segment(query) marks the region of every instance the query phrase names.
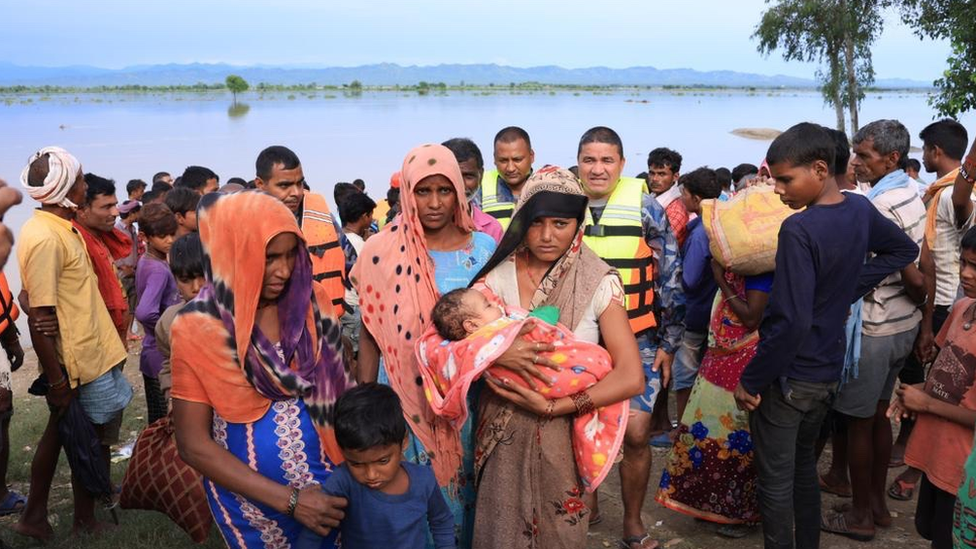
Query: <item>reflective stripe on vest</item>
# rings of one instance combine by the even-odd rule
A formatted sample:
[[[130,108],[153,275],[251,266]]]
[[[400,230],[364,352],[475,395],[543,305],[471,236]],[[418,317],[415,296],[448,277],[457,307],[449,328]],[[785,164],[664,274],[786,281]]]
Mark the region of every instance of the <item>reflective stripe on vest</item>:
[[[503,201],[498,193],[498,184],[499,174],[497,170],[489,170],[484,173],[481,185],[482,199],[481,208],[483,212],[495,218],[501,225],[503,230],[507,230],[513,214],[515,206],[513,202]]]
[[[339,319],[345,311],[344,297],[345,293],[344,281],[345,275],[345,255],[340,245],[328,204],[322,196],[314,193],[306,193],[303,203],[302,230],[310,256],[312,265],[313,279],[322,285],[331,299],[335,316]]]
[[[621,178],[609,199],[598,224],[594,224],[590,210],[586,211],[584,241],[592,250],[620,273],[625,292],[626,308],[631,327],[635,334],[656,326],[654,314],[654,260],[652,252],[644,240],[641,209],[644,186],[643,181],[635,178]]]

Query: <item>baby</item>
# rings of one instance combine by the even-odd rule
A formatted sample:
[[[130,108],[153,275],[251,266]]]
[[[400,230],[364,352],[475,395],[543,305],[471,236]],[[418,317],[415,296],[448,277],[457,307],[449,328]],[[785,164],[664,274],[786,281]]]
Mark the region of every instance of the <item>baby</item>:
[[[477,290],[464,288],[454,290],[442,296],[436,304],[432,312],[432,321],[439,335],[443,338],[450,341],[459,341],[476,332],[483,327],[505,316],[503,309],[490,303],[486,296]]]
[[[479,290],[459,289],[444,294],[435,305],[431,315],[433,326],[419,341],[416,350],[427,398],[434,413],[448,420],[457,428],[466,420],[468,413],[466,396],[472,384],[485,373],[496,379],[523,387],[529,387],[521,376],[493,363],[517,340],[523,337],[532,342],[551,344],[556,350],[539,354],[559,366],[559,371],[544,370],[551,378],[551,385],[541,385],[534,389],[549,400],[574,395],[594,385],[613,369],[609,353],[598,345],[577,339],[571,330],[558,322],[559,311],[555,307],[543,306],[530,313],[516,307],[500,307]],[[626,403],[616,403],[574,418],[573,435],[574,451],[581,479],[588,492],[594,490],[606,475],[621,444],[626,420]],[[529,316],[540,320],[526,335],[520,334]]]

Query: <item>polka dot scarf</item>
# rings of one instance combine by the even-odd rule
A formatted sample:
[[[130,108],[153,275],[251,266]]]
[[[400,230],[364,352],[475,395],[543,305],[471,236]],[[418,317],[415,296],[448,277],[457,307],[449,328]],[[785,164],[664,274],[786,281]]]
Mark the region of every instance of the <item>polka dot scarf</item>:
[[[412,431],[428,451],[437,479],[441,485],[448,485],[461,464],[461,450],[447,422],[433,414],[426,399],[413,347],[430,322],[430,314],[439,295],[437,289],[433,263],[429,256],[423,227],[419,219],[413,189],[424,178],[434,175],[443,175],[453,183],[456,196],[460,198],[453,220],[462,231],[471,233],[474,229],[465,196],[460,170],[452,152],[444,146],[428,144],[412,149],[405,158],[402,168],[401,214],[391,225],[367,241],[349,278],[358,291],[363,322],[378,344],[391,385],[401,399],[405,416]]]

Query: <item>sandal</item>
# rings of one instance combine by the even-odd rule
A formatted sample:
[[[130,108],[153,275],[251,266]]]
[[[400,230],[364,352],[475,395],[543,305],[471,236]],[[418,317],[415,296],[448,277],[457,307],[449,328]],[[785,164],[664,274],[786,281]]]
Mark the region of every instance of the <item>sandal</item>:
[[[15,491],[9,489],[7,497],[0,503],[0,516],[7,516],[20,513],[22,512],[26,504],[26,497]]]
[[[660,546],[656,540],[652,539],[649,534],[645,533],[646,534],[625,537],[618,541],[620,549],[633,549],[633,544],[638,544],[638,549],[658,549]],[[653,545],[646,545],[647,542],[653,543]]]
[[[888,496],[899,501],[908,501],[912,499],[914,495],[914,491],[917,483],[913,483],[907,482],[901,479],[896,479],[889,487],[887,491]]]
[[[740,539],[748,535],[754,527],[747,524],[727,524],[719,527],[716,531],[717,534],[723,537],[731,539]]]
[[[852,502],[841,502],[833,505],[832,510],[837,513],[844,514],[850,512],[853,507]],[[888,528],[892,525],[890,514],[886,520],[884,517],[880,518],[873,516],[875,527]]]
[[[840,535],[859,541],[866,542],[873,540],[875,536],[875,529],[867,529],[853,528],[847,523],[845,514],[836,512],[827,512],[821,514],[821,530]]]
[[[845,490],[828,484],[822,475],[818,475],[819,484],[821,491],[835,495],[844,498],[852,498],[851,486],[847,486]]]
[[[670,435],[667,431],[656,436],[652,437],[649,443],[652,447],[659,448],[668,448],[672,446],[672,441]]]

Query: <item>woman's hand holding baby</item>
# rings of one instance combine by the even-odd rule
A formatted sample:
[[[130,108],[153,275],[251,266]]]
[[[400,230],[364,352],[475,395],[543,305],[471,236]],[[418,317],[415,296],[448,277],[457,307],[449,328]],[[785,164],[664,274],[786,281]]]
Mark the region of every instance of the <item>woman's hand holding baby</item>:
[[[495,361],[494,365],[505,368],[520,376],[533,391],[537,390],[537,386],[532,378],[536,378],[548,386],[552,385],[551,375],[547,376],[540,368],[547,368],[557,372],[561,369],[556,363],[543,356],[543,353],[555,351],[555,347],[551,344],[532,342],[524,337],[536,327],[536,319],[530,318],[524,324],[519,333],[519,338]]]

